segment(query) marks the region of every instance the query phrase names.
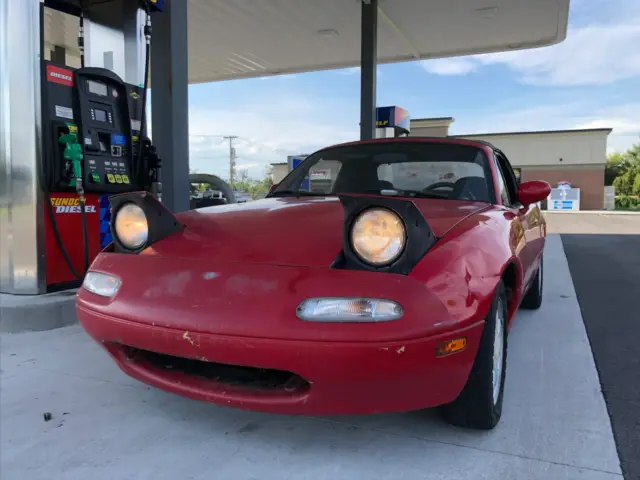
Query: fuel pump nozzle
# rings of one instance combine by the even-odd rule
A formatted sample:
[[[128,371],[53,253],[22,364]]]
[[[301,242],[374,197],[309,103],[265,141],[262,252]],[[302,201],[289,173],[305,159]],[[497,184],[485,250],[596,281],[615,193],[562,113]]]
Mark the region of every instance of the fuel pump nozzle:
[[[75,183],[76,190],[80,198],[80,203],[85,203],[84,190],[82,180],[82,170],[83,150],[81,145],[78,141],[77,130],[77,126],[70,124],[66,124],[70,133],[62,134],[59,138],[59,142],[65,145],[65,149],[63,155],[64,159],[69,161],[71,168],[69,186],[73,186]]]
[[[82,232],[85,246],[84,253],[84,271],[87,272],[89,264],[87,244],[86,203],[83,181],[82,169],[83,151],[82,145],[78,141],[78,130],[76,125],[67,122],[68,133],[63,134],[58,138],[60,143],[65,145],[65,149],[63,154],[64,158],[70,162],[70,174],[69,187],[74,185],[79,198],[82,221]]]

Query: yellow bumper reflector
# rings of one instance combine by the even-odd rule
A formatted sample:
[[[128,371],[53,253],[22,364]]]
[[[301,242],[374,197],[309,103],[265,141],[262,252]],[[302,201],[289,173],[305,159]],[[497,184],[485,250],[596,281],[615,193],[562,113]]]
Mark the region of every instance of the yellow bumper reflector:
[[[436,356],[444,356],[459,352],[464,350],[466,346],[467,342],[466,337],[449,340],[438,345],[436,349]]]

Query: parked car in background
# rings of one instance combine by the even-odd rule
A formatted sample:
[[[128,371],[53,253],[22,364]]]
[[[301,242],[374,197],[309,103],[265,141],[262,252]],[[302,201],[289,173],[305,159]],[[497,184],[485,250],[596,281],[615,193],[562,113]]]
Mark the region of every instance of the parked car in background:
[[[248,202],[252,200],[251,196],[246,192],[242,191],[234,190],[235,197],[236,199],[236,203],[244,203]]]

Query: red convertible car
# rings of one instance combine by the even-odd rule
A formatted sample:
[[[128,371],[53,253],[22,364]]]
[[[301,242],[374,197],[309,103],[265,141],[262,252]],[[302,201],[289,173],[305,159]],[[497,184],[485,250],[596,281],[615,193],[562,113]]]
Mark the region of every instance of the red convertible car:
[[[88,334],[101,344],[125,373],[145,383],[193,399],[247,409],[294,414],[368,414],[440,407],[445,418],[453,424],[479,429],[492,429],[500,420],[506,371],[507,335],[518,307],[538,309],[542,300],[545,223],[537,204],[549,195],[549,184],[537,181],[518,183],[506,155],[488,143],[447,138],[402,138],[357,142],[328,147],[309,156],[262,200],[200,209],[173,214],[147,192],[111,196],[113,243],[95,259],[77,296],[77,314]]]

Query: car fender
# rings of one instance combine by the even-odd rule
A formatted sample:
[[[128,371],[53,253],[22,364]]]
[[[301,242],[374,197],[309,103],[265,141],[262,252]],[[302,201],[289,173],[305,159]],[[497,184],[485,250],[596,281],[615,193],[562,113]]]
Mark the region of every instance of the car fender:
[[[517,254],[516,248],[510,241],[510,225],[499,212],[490,209],[467,218],[458,224],[437,242],[410,274],[414,278],[424,283],[427,288],[438,297],[449,312],[449,322],[458,325],[466,325],[484,319],[488,312],[498,283],[506,274],[509,300],[508,317],[510,323],[518,306],[522,288],[522,266]]]

